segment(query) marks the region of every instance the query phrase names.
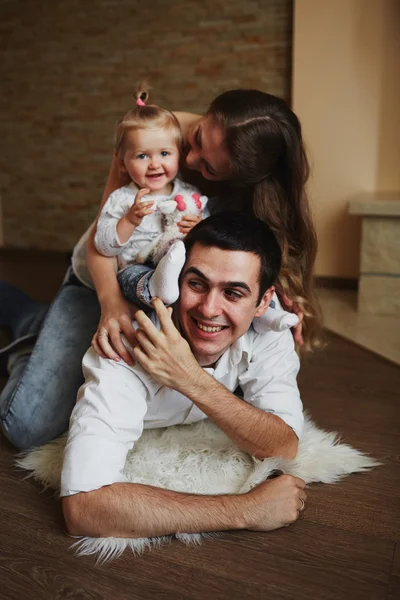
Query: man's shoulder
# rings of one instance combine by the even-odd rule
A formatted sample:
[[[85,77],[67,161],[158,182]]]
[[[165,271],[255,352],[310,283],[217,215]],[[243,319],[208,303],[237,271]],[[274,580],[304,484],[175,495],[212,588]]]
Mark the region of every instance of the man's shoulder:
[[[289,353],[293,352],[295,354],[295,348],[293,336],[290,329],[282,332],[276,332],[271,330],[263,333],[258,333],[251,325],[247,332],[240,338],[243,351],[247,352],[251,358],[255,355],[270,354],[276,352],[280,352],[285,351]]]
[[[101,357],[97,354],[93,348],[89,348],[83,358],[82,364],[86,382],[89,380],[96,380],[98,384],[111,379],[118,382],[119,384],[133,386],[142,385],[142,390],[146,389],[150,396],[154,396],[161,386],[136,360],[134,365],[130,365],[123,360],[115,361]],[[132,349],[124,335],[122,335],[122,340],[129,352]]]

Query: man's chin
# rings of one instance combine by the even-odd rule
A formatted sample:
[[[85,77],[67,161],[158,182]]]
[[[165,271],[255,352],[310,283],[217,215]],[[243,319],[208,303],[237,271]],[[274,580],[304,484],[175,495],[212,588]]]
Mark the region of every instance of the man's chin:
[[[201,366],[207,366],[216,362],[224,353],[231,344],[225,339],[213,340],[214,341],[195,338],[191,338],[188,342],[194,355]]]
[[[231,328],[227,326],[219,332],[207,332],[202,330],[198,327],[196,318],[189,317],[181,320],[181,332],[189,344],[194,355],[201,366],[206,366],[215,362],[225,351],[231,345],[230,332]]]

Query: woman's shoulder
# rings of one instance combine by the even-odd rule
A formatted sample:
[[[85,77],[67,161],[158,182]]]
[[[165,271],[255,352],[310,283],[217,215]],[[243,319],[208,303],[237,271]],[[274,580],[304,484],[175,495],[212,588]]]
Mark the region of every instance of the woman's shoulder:
[[[185,112],[177,111],[173,111],[173,113],[177,119],[180,125],[182,132],[183,138],[186,139],[188,133],[196,124],[203,116],[197,114]]]

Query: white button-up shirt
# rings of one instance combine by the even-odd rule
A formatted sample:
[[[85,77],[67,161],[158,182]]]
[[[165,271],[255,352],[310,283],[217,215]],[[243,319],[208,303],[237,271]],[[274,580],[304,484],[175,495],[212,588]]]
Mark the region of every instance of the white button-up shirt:
[[[144,428],[155,428],[192,423],[208,417],[191,400],[174,390],[159,384],[140,365],[130,366],[122,361],[118,363],[98,356],[91,348],[83,359],[85,382],[78,394],[78,400],[71,417],[69,435],[64,457],[61,487],[61,496],[69,495],[82,491],[90,491],[106,485],[127,480],[122,473],[127,453],[141,435]],[[296,380],[299,367],[299,360],[295,351],[291,331],[258,334],[251,328],[218,359],[215,369],[205,368],[207,372],[232,393],[239,385],[243,392],[243,401],[278,416],[293,429],[297,436],[301,436],[303,424],[302,404]]]

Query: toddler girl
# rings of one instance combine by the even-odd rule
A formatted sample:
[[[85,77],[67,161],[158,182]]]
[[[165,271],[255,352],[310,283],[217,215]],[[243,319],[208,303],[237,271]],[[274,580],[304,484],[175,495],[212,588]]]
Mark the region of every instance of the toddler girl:
[[[142,85],[136,93],[136,106],[127,113],[117,126],[115,151],[120,161],[120,169],[132,179],[131,183],[117,190],[107,199],[100,216],[95,237],[95,244],[98,251],[105,256],[116,256],[118,265],[118,283],[128,300],[143,306],[151,306],[151,298],[158,295],[167,306],[176,301],[179,295],[178,278],[185,260],[185,250],[183,242],[179,240],[201,219],[207,200],[195,187],[183,182],[177,178],[182,138],[179,123],[171,112],[158,106],[145,104],[148,94]],[[181,231],[178,226],[178,222],[183,226]],[[151,268],[158,263],[156,269]]]

